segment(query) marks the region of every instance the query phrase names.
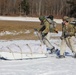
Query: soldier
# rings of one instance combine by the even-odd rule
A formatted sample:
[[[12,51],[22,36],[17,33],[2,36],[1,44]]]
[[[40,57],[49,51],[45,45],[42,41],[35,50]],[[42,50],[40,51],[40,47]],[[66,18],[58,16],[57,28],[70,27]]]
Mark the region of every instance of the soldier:
[[[50,50],[52,54],[55,50],[55,47],[51,44],[49,40],[50,40],[51,34],[53,32],[54,32],[58,33],[59,32],[55,29],[53,20],[53,16],[51,14],[50,19],[51,17],[50,21],[51,19],[50,23],[48,19],[50,17],[40,16],[39,19],[41,22],[42,27],[41,27],[39,31],[42,37],[43,42]]]
[[[70,18],[68,16],[64,16],[63,18],[62,27],[62,32],[61,41],[62,39],[60,49],[60,54],[59,58],[64,58],[65,57],[64,53],[66,49],[66,45],[69,47],[74,54],[75,59],[76,57],[76,48],[74,44],[75,40],[74,42],[75,38],[75,30],[74,25],[70,24]]]

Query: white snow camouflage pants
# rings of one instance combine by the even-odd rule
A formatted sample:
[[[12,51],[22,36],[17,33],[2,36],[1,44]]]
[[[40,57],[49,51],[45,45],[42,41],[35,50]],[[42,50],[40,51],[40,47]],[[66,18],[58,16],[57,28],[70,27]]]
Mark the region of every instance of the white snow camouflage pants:
[[[72,52],[76,53],[76,49],[75,42],[75,36],[71,36],[73,37],[68,37],[64,39],[61,41],[60,50],[60,55],[64,55],[64,53],[66,49],[66,45],[69,47]]]
[[[38,35],[40,40],[42,44],[45,44],[47,48],[48,47],[50,49],[54,48],[53,47],[53,45],[49,42],[51,41],[49,41],[51,37],[51,33],[49,31],[48,33],[42,40],[42,36],[39,32]]]
[[[52,47],[54,46],[50,43],[51,33],[49,31],[48,33],[43,39],[43,43],[50,49],[54,48]]]

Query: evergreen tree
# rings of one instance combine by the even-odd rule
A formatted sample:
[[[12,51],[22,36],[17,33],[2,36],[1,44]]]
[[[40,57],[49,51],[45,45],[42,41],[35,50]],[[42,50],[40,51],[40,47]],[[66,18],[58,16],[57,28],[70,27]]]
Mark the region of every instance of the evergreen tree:
[[[75,17],[76,19],[76,1],[75,0],[71,0],[66,2],[69,4],[70,4],[70,14],[69,12],[70,16],[71,17]]]
[[[27,16],[29,13],[29,2],[28,4],[27,0],[23,0],[21,3],[21,9],[22,9],[24,13],[26,13]]]

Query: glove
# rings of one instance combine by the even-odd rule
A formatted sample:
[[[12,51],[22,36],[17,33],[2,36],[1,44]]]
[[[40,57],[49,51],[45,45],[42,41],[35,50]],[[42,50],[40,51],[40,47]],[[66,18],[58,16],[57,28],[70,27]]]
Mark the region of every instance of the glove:
[[[54,32],[58,33],[58,31],[56,31]]]
[[[41,33],[42,37],[45,37],[47,34],[48,33]]]
[[[62,25],[65,25],[64,21],[63,23],[62,21]]]

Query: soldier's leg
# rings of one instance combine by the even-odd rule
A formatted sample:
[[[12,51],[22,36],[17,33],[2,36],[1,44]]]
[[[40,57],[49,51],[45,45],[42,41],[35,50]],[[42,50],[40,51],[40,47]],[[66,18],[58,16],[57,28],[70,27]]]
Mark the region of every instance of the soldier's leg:
[[[38,39],[40,40],[41,44],[43,44],[43,38],[41,34],[42,33],[37,32]]]
[[[64,38],[61,42],[60,49],[60,55],[63,56],[64,56],[64,53],[66,49],[66,43]]]
[[[50,42],[51,33],[50,32],[44,37],[43,41],[46,46],[52,51],[56,50],[55,49],[54,47]]]
[[[76,57],[76,50],[75,41],[75,37],[73,36],[69,38],[70,49],[71,49],[74,54],[75,52],[75,59]]]
[[[72,43],[70,41],[71,37],[69,37],[65,40],[67,45],[70,49],[70,51],[71,49],[73,53],[72,47],[70,43]]]

